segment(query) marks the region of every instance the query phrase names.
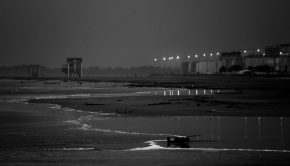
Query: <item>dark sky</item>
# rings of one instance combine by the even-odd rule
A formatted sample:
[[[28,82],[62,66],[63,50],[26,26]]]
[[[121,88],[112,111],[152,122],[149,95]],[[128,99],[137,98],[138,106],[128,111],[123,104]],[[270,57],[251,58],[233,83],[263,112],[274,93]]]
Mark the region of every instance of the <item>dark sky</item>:
[[[20,64],[39,64],[51,67],[58,67],[65,62],[66,57],[83,57],[85,66],[115,67],[120,66],[125,67],[151,64],[154,57],[181,55],[192,52],[198,53],[216,51],[232,51],[249,48],[262,48],[266,45],[285,43],[290,43],[290,0],[284,0],[0,0],[0,20],[1,24],[0,31],[1,44],[0,48],[1,52],[0,65],[10,66]]]

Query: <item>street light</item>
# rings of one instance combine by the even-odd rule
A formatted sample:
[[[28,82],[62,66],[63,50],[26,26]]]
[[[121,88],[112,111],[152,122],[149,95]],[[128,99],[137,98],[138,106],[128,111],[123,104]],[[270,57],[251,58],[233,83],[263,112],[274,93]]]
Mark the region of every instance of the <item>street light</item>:
[[[205,52],[203,55],[204,56],[206,56]]]
[[[210,56],[213,56],[212,52],[211,54],[210,52]]]
[[[156,62],[158,59],[155,58],[154,61]]]
[[[196,53],[195,58],[198,58],[198,55]]]
[[[260,52],[260,49],[257,49],[257,52]]]
[[[163,57],[164,62],[166,59],[166,57]]]
[[[177,61],[179,59],[181,58],[178,56],[176,56]]]
[[[190,56],[190,55],[187,56],[189,60]]]
[[[218,53],[217,51],[216,55],[220,55],[219,51]]]
[[[281,55],[284,53],[282,52],[278,53]]]
[[[245,50],[242,52],[247,53],[247,51]]]

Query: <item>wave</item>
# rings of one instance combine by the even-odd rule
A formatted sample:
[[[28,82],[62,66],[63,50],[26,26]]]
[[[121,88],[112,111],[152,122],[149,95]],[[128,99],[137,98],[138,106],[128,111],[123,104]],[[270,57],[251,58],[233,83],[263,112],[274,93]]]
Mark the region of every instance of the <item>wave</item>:
[[[93,148],[84,148],[80,147],[82,148],[48,148],[43,150],[48,151],[88,151],[95,150],[99,150],[101,149]]]
[[[93,128],[92,125],[87,124],[83,123],[82,122],[82,117],[81,117],[76,120],[69,120],[65,122],[70,123],[77,125],[81,125],[82,126],[77,129],[86,130],[94,131],[98,132],[113,133],[121,134],[138,135],[155,136],[167,136],[180,137],[184,137],[181,135],[172,134],[160,133],[153,133],[137,132],[132,132],[117,130],[108,129],[98,128]],[[104,119],[99,119],[102,120]]]
[[[237,149],[231,148],[181,148],[175,147],[177,148],[169,147],[163,147],[157,144],[156,142],[166,142],[166,140],[150,140],[152,141],[143,142],[150,145],[146,147],[141,147],[124,150],[127,151],[139,151],[156,150],[170,150],[195,151],[208,151],[212,152],[225,151],[235,151],[252,152],[273,152],[286,153],[290,153],[290,150],[286,150],[268,149],[252,149],[246,148],[248,149],[238,148]]]
[[[286,150],[266,149],[245,149],[239,148],[235,149],[231,148],[179,148],[167,147],[163,147],[157,144],[156,142],[163,142],[167,140],[152,140],[144,142],[150,145],[146,147],[141,147],[129,149],[121,150],[124,151],[145,151],[156,150],[175,151],[195,151],[214,152],[231,151],[250,152],[265,152],[284,153],[290,153],[290,150]],[[79,147],[75,148],[48,148],[44,150],[49,151],[83,151],[102,150],[106,150],[104,149],[100,149],[92,147]]]

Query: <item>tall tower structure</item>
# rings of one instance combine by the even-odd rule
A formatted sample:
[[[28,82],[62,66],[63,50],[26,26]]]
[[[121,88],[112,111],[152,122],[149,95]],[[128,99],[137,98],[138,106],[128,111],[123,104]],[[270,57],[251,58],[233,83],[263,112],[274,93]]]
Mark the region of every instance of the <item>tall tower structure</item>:
[[[82,58],[67,58],[67,63],[62,66],[62,70],[65,74],[66,72],[67,78],[73,78],[77,77],[82,78],[82,62],[83,62]]]

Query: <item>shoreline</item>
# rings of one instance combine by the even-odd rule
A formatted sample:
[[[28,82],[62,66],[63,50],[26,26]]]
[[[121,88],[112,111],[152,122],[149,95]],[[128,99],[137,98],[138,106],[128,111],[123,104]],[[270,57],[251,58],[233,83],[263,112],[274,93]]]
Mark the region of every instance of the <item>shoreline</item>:
[[[125,151],[124,149],[131,149],[149,146],[145,143],[149,140],[165,139],[165,136],[151,136],[123,134],[103,132],[99,132],[96,130],[81,130],[82,125],[65,123],[66,120],[75,120],[85,115],[94,115],[89,112],[115,113],[107,116],[112,117],[118,117],[122,118],[131,117],[159,117],[190,116],[281,116],[289,116],[287,109],[289,106],[289,95],[281,92],[281,86],[279,90],[273,90],[239,89],[234,93],[223,93],[211,95],[193,96],[164,96],[160,95],[154,96],[130,96],[79,98],[47,99],[28,100],[29,104],[19,103],[6,103],[6,105],[0,102],[0,117],[3,117],[0,135],[1,135],[0,162],[4,165],[37,165],[41,164],[50,165],[138,165],[153,165],[157,163],[161,165],[169,165],[173,163],[180,165],[196,163],[198,165],[214,165],[218,164],[223,165],[263,165],[267,164],[274,165],[289,165],[289,153],[271,152],[220,151],[210,151],[198,150],[194,151],[178,150]],[[122,92],[135,92],[143,88],[131,87]],[[46,92],[46,94],[62,93],[62,91],[56,90]],[[66,109],[82,110],[82,112],[72,111],[63,111]],[[73,89],[68,93],[75,93]],[[224,160],[219,160],[222,155]],[[39,103],[48,103],[44,105]]]
[[[111,114],[115,114],[111,116],[131,117],[140,116],[152,117],[157,116],[161,117],[174,116],[250,116],[263,116],[286,117],[290,117],[290,113],[287,109],[289,105],[286,100],[282,101],[274,101],[257,100],[254,102],[242,99],[235,99],[233,95],[227,99],[223,95],[212,96],[210,96],[139,96],[109,97],[72,98],[58,99],[41,99],[29,100],[30,103],[41,103],[56,104],[62,107],[81,110],[87,112],[97,112]]]
[[[0,77],[0,80],[15,80],[19,81],[24,80],[30,81],[34,80],[39,81],[53,81],[57,80],[65,82],[80,82],[78,83],[87,82],[97,83],[100,82],[123,83],[129,83],[131,87],[155,87],[178,88],[182,87],[187,88],[201,88],[224,89],[251,89],[266,90],[285,89],[289,90],[290,76],[288,75],[256,75],[252,76],[242,75],[150,75],[148,76],[133,77],[111,76],[102,76],[88,77],[72,79],[68,79],[65,77],[41,77],[37,78],[25,77]]]

